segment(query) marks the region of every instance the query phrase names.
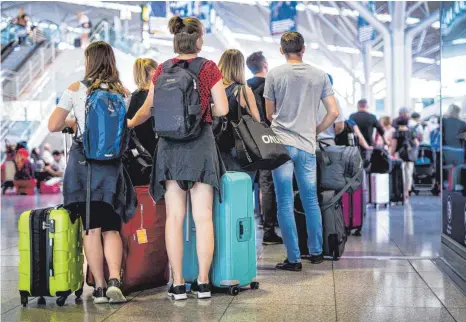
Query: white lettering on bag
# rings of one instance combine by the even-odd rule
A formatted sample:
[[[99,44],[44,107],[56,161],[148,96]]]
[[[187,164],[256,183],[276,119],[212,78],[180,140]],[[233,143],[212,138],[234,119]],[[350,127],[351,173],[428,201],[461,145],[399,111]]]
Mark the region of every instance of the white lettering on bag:
[[[270,135],[263,135],[262,137],[262,141],[266,144],[273,143],[278,144],[282,144],[281,140],[276,136]]]

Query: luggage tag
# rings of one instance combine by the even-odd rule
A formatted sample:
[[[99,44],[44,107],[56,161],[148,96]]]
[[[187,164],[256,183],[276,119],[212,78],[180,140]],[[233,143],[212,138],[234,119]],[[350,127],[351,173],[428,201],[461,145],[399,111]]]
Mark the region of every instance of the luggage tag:
[[[141,224],[140,228],[136,231],[136,235],[138,243],[139,244],[143,244],[148,243],[148,240],[146,231],[143,227],[143,206],[141,203]]]

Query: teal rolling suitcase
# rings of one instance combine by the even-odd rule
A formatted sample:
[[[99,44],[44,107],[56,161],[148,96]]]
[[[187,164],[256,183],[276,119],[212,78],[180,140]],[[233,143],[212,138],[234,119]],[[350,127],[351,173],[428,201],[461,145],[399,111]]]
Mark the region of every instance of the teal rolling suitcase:
[[[257,289],[260,285],[256,280],[257,273],[254,210],[252,184],[249,174],[240,172],[227,172],[221,180],[222,203],[216,195],[214,203],[214,225],[215,241],[214,256],[211,271],[211,281],[214,287],[228,289],[229,294],[237,295],[241,287],[249,286],[253,289]],[[196,280],[198,275],[198,262],[196,252],[195,225],[188,207],[188,212],[185,221],[185,235],[183,269],[184,278],[188,283]]]

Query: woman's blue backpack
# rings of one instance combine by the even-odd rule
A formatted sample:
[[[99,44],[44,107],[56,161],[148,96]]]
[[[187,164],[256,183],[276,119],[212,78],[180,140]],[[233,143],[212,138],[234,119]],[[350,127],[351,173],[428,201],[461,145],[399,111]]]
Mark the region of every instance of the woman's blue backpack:
[[[129,139],[126,115],[126,104],[122,94],[110,92],[103,89],[99,89],[91,92],[86,100],[85,127],[82,138],[83,142],[85,157],[89,160],[98,160],[102,161],[119,159],[127,149]]]

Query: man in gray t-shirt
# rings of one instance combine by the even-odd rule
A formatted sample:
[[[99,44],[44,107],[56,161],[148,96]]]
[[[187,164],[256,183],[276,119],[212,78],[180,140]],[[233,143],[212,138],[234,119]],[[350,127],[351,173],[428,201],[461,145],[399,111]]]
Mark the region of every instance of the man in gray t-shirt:
[[[305,214],[308,237],[308,245],[311,263],[317,264],[323,262],[322,245],[322,220],[317,196],[316,169],[316,136],[333,124],[339,114],[331,83],[326,73],[303,62],[302,59],[305,49],[303,36],[296,32],[287,32],[281,38],[281,52],[285,57],[288,63],[269,71],[266,78],[264,94],[268,119],[272,121],[271,126],[276,135],[282,140],[288,150],[291,160],[273,171],[278,210],[277,215],[287,253],[287,259],[282,263],[277,264],[276,269],[295,271],[302,271],[301,256],[298,241],[294,211],[293,175],[295,173]],[[327,112],[321,122],[317,124],[317,113],[321,100]]]

